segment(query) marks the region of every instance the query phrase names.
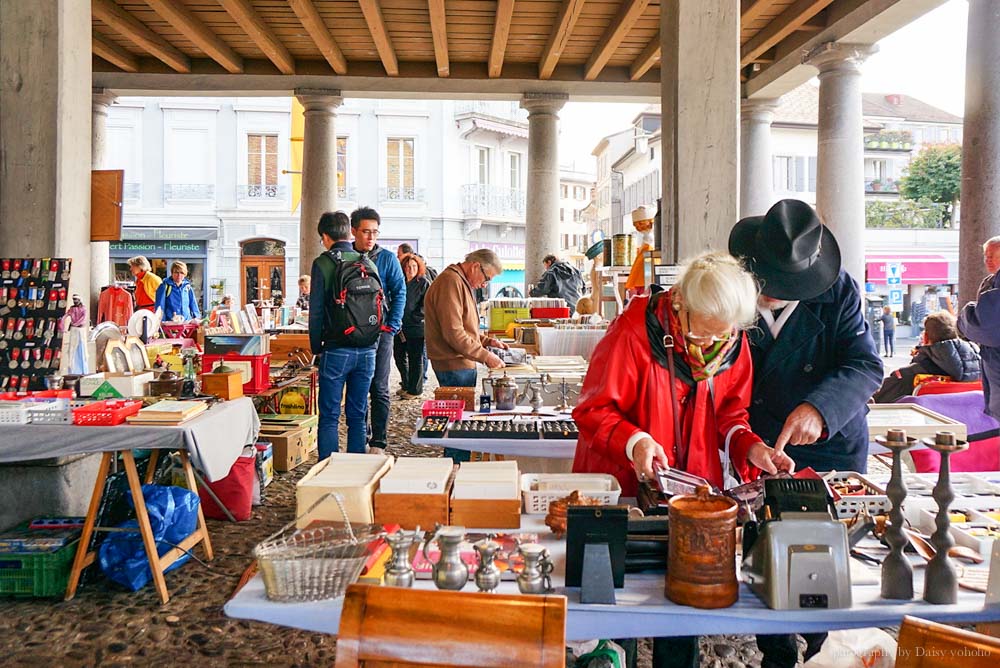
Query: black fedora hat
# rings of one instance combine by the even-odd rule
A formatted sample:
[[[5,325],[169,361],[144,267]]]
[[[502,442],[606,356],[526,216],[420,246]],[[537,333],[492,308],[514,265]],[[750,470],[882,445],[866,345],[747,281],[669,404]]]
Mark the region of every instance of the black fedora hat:
[[[760,283],[763,294],[776,299],[789,300],[805,300],[818,296],[830,288],[837,279],[841,266],[840,249],[833,235],[821,221],[811,206],[799,200],[785,199],[774,204],[764,216],[755,216],[741,219],[732,230],[729,240],[729,250],[732,255],[743,258]]]

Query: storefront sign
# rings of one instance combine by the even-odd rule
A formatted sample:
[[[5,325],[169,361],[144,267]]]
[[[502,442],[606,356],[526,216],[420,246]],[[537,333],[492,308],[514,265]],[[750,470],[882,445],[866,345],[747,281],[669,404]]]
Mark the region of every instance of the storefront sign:
[[[468,243],[470,251],[478,249],[488,249],[494,252],[499,258],[505,270],[524,270],[525,253],[525,244],[510,243],[479,242],[471,239]]]
[[[136,255],[182,257],[204,257],[206,253],[207,241],[156,241],[128,240],[119,242],[111,242],[109,246],[110,254],[116,257],[131,257]]]
[[[205,240],[216,240],[219,236],[218,227],[124,227],[122,231],[122,240],[173,240],[182,241]]]

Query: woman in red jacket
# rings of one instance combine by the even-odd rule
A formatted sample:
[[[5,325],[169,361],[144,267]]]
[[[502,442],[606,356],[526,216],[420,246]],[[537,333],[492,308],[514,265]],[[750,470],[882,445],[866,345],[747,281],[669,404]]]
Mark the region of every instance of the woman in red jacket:
[[[636,496],[637,480],[652,476],[654,459],[662,468],[675,467],[703,477],[722,489],[726,485],[721,456],[728,451],[734,468],[743,480],[750,480],[762,470],[772,473],[794,468],[790,457],[769,447],[749,428],[747,412],[751,392],[752,365],[748,344],[740,330],[752,324],[756,316],[757,289],[753,279],[732,256],[720,251],[696,256],[685,267],[671,291],[634,299],[595,348],[578,404],[573,413],[580,432],[573,469],[578,472],[600,472],[614,474],[622,486],[623,496]],[[668,353],[673,351],[673,394]],[[679,408],[675,432],[675,405]]]

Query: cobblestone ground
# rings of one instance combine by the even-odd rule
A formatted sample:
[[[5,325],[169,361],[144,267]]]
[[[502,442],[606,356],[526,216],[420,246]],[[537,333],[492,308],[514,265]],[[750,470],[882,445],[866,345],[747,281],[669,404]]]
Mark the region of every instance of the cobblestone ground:
[[[266,490],[266,504],[255,508],[251,520],[237,524],[208,520],[215,558],[206,565],[192,561],[165,576],[172,600],[162,606],[151,584],[137,592],[128,592],[100,578],[81,587],[73,601],[51,600],[0,599],[0,652],[4,666],[128,666],[217,666],[221,665],[332,666],[335,653],[334,637],[255,622],[228,619],[223,613],[223,605],[233,593],[244,570],[250,565],[252,547],[293,518],[295,507],[294,485],[315,461],[315,454],[308,464],[278,476]],[[759,665],[760,659],[753,636],[706,636],[702,638],[702,665],[715,668]],[[410,445],[409,439],[420,412],[420,400],[393,401],[389,452],[396,455],[441,456],[437,448]],[[639,667],[650,665],[651,656],[648,642],[639,644]],[[432,377],[425,395],[430,399],[435,385]],[[393,369],[393,390],[399,378]]]

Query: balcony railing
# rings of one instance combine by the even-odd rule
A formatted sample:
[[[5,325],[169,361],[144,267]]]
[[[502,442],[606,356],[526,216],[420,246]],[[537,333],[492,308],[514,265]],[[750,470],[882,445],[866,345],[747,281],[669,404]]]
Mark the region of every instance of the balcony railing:
[[[357,188],[352,186],[351,187],[345,186],[338,186],[338,200],[343,200],[351,202],[357,202]]]
[[[483,184],[467,184],[462,186],[463,206],[463,212],[466,217],[483,218],[483,217],[524,218],[525,210],[526,195],[524,190],[505,188]]]
[[[123,199],[126,201],[138,201],[141,197],[141,183],[125,183],[123,190]]]
[[[476,113],[493,117],[521,122],[527,122],[527,110],[521,109],[518,102],[512,101],[495,101],[476,100],[472,101],[456,101],[455,110],[456,115],[471,113]]]
[[[286,186],[274,184],[252,184],[237,186],[237,199],[243,201],[247,200],[258,201],[265,201],[282,202],[287,200],[288,190]]]
[[[382,202],[419,202],[424,201],[424,189],[420,188],[406,187],[384,187],[379,189],[379,200]]]
[[[895,194],[899,192],[899,186],[897,181],[890,179],[865,179],[865,193],[888,193]]]
[[[163,196],[165,200],[180,201],[210,201],[214,199],[215,193],[215,188],[214,184],[163,184]]]

